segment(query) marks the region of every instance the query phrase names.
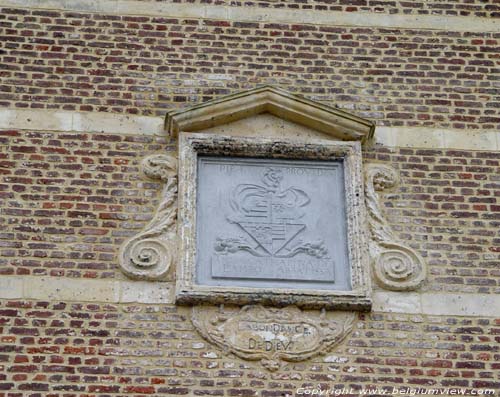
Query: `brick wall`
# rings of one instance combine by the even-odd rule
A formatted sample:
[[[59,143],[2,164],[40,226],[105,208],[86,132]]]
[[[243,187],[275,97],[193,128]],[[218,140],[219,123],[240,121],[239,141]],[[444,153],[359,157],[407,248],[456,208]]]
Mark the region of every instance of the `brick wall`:
[[[32,275],[101,278],[121,277],[116,264],[118,249],[125,238],[136,234],[152,216],[158,202],[161,185],[145,178],[139,171],[140,160],[148,154],[174,149],[174,145],[159,137],[25,131],[0,131],[0,141],[5,149],[0,154],[0,204],[3,208],[3,216],[0,221],[0,273],[6,275]],[[500,234],[500,160],[497,152],[399,148],[379,148],[365,151],[365,161],[383,162],[398,168],[402,182],[396,190],[385,194],[384,204],[392,226],[402,239],[422,254],[431,267],[427,290],[498,293],[500,289]]]
[[[499,96],[494,84],[498,79],[498,33],[474,33],[433,30],[341,27],[278,23],[237,22],[141,16],[126,16],[57,11],[2,8],[0,14],[0,107],[37,108],[126,113],[163,116],[168,109],[196,103],[265,83],[275,84],[292,92],[347,109],[375,121],[380,125],[496,129],[500,126],[498,111]]]
[[[400,239],[423,255],[430,271],[422,289],[409,294],[375,291],[390,300],[370,314],[359,314],[352,334],[329,354],[299,363],[290,363],[274,374],[255,364],[224,353],[201,338],[190,321],[190,310],[154,296],[162,283],[127,282],[133,293],[123,300],[101,292],[127,280],[118,267],[118,251],[122,242],[142,229],[154,213],[160,197],[161,185],[142,176],[139,165],[145,155],[175,150],[176,142],[148,130],[142,134],[106,133],[96,130],[60,131],[56,128],[16,128],[16,121],[3,121],[1,109],[38,109],[165,117],[164,112],[267,83],[358,114],[399,132],[420,133],[419,125],[446,135],[447,127],[460,137],[477,130],[498,142],[499,119],[499,30],[429,28],[365,27],[323,23],[257,22],[207,18],[135,15],[12,7],[0,0],[0,307],[0,397],[96,397],[132,395],[240,396],[279,397],[296,395],[297,388],[330,388],[409,387],[427,390],[438,388],[493,389],[500,392],[500,322],[496,306],[485,307],[484,301],[494,302],[500,291],[500,159],[498,151],[443,148],[420,149],[418,139],[410,139],[412,147],[373,146],[365,148],[362,161],[388,164],[399,170],[401,185],[380,195],[390,225]],[[162,4],[225,7],[236,10],[294,10],[316,12],[320,19],[332,11],[381,15],[455,18],[462,15],[476,22],[499,17],[500,1],[269,0],[265,1],[174,0]],[[432,302],[434,296],[447,297],[434,315],[411,304],[424,296]],[[16,281],[26,280],[20,292],[13,287]],[[145,9],[162,1],[143,0]],[[43,287],[26,298],[32,285]],[[67,290],[78,285],[78,294]]]
[[[398,169],[401,177],[401,184],[393,193],[386,193],[382,199],[392,227],[398,232],[401,239],[420,252],[424,257],[429,266],[429,282],[426,289],[436,291],[436,290],[498,293],[500,285],[500,176],[500,158],[497,152],[492,152],[407,148],[392,149],[380,148],[379,150],[365,153],[365,161],[373,161],[384,162]]]
[[[168,306],[142,305],[118,305],[90,303],[27,301],[5,301],[0,304],[1,324],[0,365],[4,371],[0,378],[0,396],[49,395],[53,397],[131,395],[243,396],[277,397],[294,396],[297,388],[351,388],[355,390],[378,386],[389,390],[402,387],[428,389],[464,388],[469,389],[500,389],[499,370],[500,322],[491,319],[377,314],[359,315],[356,328],[346,342],[333,353],[302,363],[289,363],[282,371],[273,374],[252,363],[226,356],[202,340],[192,326],[187,309]],[[357,396],[356,392],[343,395]]]
[[[124,238],[134,234],[143,227],[156,208],[160,185],[143,177],[139,170],[139,162],[146,155],[159,152],[168,148],[164,137],[139,136],[23,131],[1,131],[0,138],[4,149],[0,155],[0,166],[1,174],[0,193],[2,212],[0,237],[1,275],[39,275],[94,278],[108,278],[117,276],[117,251]]]
[[[270,0],[248,1],[220,0],[171,0],[171,2],[180,4],[187,3],[204,5],[205,4],[224,5],[236,7],[251,7],[302,10],[327,11],[360,12],[399,14],[436,15],[465,16],[490,17],[495,18],[500,17],[500,4],[498,1],[456,0],[421,1],[387,0]],[[162,0],[141,0],[139,1],[157,2]]]

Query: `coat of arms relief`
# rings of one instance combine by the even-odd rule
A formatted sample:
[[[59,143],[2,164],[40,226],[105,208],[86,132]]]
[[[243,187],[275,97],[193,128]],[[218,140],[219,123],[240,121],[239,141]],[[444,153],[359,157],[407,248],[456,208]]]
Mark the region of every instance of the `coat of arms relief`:
[[[228,222],[238,225],[244,234],[237,237],[217,237],[213,247],[219,255],[227,255],[242,250],[246,251],[257,257],[290,258],[302,253],[318,258],[328,258],[328,251],[322,239],[314,241],[305,241],[300,238],[301,233],[306,229],[306,224],[301,221],[311,200],[308,194],[303,190],[294,186],[287,186],[283,184],[284,175],[282,169],[269,167],[262,171],[261,185],[245,183],[239,184],[232,190],[229,201],[232,212],[227,217]]]
[[[349,283],[349,271],[347,265],[345,211],[342,205],[328,205],[332,202],[341,202],[344,192],[342,184],[342,163],[335,161],[324,162],[250,159],[230,157],[202,157],[199,161],[199,193],[197,214],[199,243],[197,253],[197,264],[201,283],[219,286],[235,282],[242,286],[273,286],[277,288],[336,289],[347,287]]]
[[[145,160],[144,171],[147,176],[166,182],[157,213],[143,231],[124,242],[120,254],[120,265],[124,273],[131,278],[161,281],[176,279],[175,303],[193,305],[192,322],[203,337],[226,352],[248,360],[258,360],[270,371],[279,369],[283,363],[304,360],[326,352],[341,343],[354,327],[357,310],[370,310],[372,303],[370,273],[382,288],[397,290],[416,289],[425,278],[425,264],[416,252],[396,239],[386,221],[378,199],[379,191],[396,181],[391,170],[376,165],[367,168],[364,182],[361,162],[361,144],[373,137],[374,123],[335,108],[299,97],[273,87],[261,87],[186,109],[169,113],[165,125],[172,138],[179,138],[178,158],[154,156]],[[271,133],[267,136],[241,137],[241,131],[204,133],[204,129],[245,118],[257,117],[263,111],[294,123],[299,122],[308,129],[301,138]],[[203,185],[207,175],[200,177],[200,159],[204,156],[214,158],[259,158],[264,163],[253,176],[239,175],[224,175]],[[299,168],[297,163],[319,163],[331,161],[342,163],[341,179],[320,179],[313,175],[305,179],[286,172],[287,168]],[[319,206],[318,197],[327,194],[316,186],[335,186],[334,191],[345,189],[342,195],[332,195]],[[223,184],[222,193],[210,196],[210,188]],[[294,164],[284,167],[278,163],[284,159]],[[311,138],[311,129],[323,135]],[[203,209],[203,199],[212,204]],[[197,217],[201,212],[208,217],[204,220]]]

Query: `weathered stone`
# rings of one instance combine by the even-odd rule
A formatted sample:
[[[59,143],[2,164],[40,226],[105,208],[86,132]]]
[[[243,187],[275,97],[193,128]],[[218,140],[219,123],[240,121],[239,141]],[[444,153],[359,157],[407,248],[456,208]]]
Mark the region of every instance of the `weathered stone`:
[[[144,172],[148,177],[166,182],[159,207],[154,217],[141,233],[126,241],[122,246],[120,252],[120,264],[122,271],[130,277],[135,279],[152,280],[164,279],[176,257],[176,222],[177,210],[176,206],[177,198],[177,177],[176,172],[177,166],[175,157],[163,155],[154,155],[144,159],[142,164]]]
[[[373,263],[373,273],[378,284],[385,289],[394,290],[412,290],[418,288],[426,278],[426,264],[419,254],[414,250],[397,240],[385,218],[377,201],[377,191],[392,187],[398,182],[398,176],[396,170],[386,165],[374,164],[368,164],[365,171],[366,179],[366,201],[369,217],[369,222],[371,234],[370,245],[370,252]]]
[[[242,358],[250,360],[260,360],[261,364],[272,372],[281,368],[281,361],[301,361],[320,354],[325,354],[334,346],[340,343],[352,330],[355,314],[351,312],[304,311],[292,306],[280,309],[273,309],[250,305],[239,309],[233,308],[199,306],[193,307],[192,320],[194,325],[204,338],[218,346],[228,353],[233,353]]]
[[[312,161],[200,156],[198,160],[198,194],[197,243],[196,268],[200,285],[264,287],[349,290],[350,280],[346,236],[346,222],[343,171],[342,161],[320,162]]]
[[[264,113],[269,113],[284,119],[324,133],[338,140],[355,140],[364,142],[370,139],[373,135],[375,127],[373,123],[367,120],[333,107],[328,106],[292,94],[288,92],[272,86],[264,86],[251,90],[247,90],[183,110],[177,110],[167,113],[165,124],[166,128],[171,135],[176,137],[180,131],[189,132],[199,131]]]
[[[359,143],[318,140],[303,142],[262,138],[226,137],[199,133],[195,134],[181,134],[179,146],[180,177],[179,216],[180,260],[177,277],[176,300],[180,303],[208,302],[245,304],[259,302],[283,306],[295,304],[305,307],[324,307],[368,309],[371,303],[367,266]],[[282,242],[258,234],[258,229],[247,208],[243,211],[241,202],[250,191],[254,194],[266,194],[269,200],[278,202],[288,192],[295,207],[288,215],[295,216],[304,211],[303,217],[290,222],[289,228],[293,232],[285,232]],[[313,269],[293,271],[290,267],[287,274],[285,267],[294,265],[286,255],[294,257],[294,249],[286,245],[298,234],[308,229],[312,234],[304,233],[302,243],[297,242],[297,252],[306,250],[314,259],[316,268],[322,271],[321,275],[315,274]],[[246,261],[254,265],[279,266],[280,254],[288,258],[282,270],[249,271],[238,267],[234,259],[241,259],[245,253],[250,259]],[[282,175],[287,172],[315,172],[326,169],[326,174],[292,179],[282,187]],[[243,175],[227,176],[222,169],[234,166],[243,171]],[[233,203],[217,203],[218,197],[232,198]],[[319,214],[326,211],[331,214],[320,221]],[[271,219],[263,223],[272,228],[275,222]],[[316,207],[306,212],[306,203]],[[328,183],[332,188],[314,186]],[[347,250],[341,251],[340,244],[346,244]],[[314,195],[316,203],[308,203]],[[339,264],[331,265],[330,258]],[[328,241],[320,245],[321,238]],[[278,215],[269,213],[270,218]],[[266,258],[266,264],[259,258]]]

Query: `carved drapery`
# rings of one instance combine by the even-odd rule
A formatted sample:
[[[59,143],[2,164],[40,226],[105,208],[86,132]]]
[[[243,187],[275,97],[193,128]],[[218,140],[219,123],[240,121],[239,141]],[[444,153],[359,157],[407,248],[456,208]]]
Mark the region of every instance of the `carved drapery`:
[[[153,155],[145,158],[142,162],[142,171],[148,178],[159,180],[165,183],[162,193],[160,203],[153,218],[144,230],[124,243],[120,251],[120,265],[123,272],[131,278],[143,280],[157,280],[164,279],[176,256],[177,183],[177,160],[174,156],[162,155]]]
[[[394,168],[380,164],[368,164],[365,170],[366,188],[365,195],[371,235],[369,246],[373,264],[373,273],[376,281],[383,288],[391,290],[412,290],[418,288],[424,280],[426,275],[426,264],[418,253],[397,239],[385,218],[378,200],[377,192],[394,187],[398,184],[399,180],[397,172]]]

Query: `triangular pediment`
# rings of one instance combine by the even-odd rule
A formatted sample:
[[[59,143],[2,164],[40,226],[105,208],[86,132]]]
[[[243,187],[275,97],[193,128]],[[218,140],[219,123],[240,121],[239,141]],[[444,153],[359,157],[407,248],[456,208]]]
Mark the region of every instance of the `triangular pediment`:
[[[365,142],[373,136],[375,125],[370,121],[336,108],[303,98],[272,86],[264,86],[254,89],[240,92],[200,104],[186,109],[172,111],[166,114],[165,126],[169,134],[174,137],[181,131],[188,132],[201,131],[247,118],[266,113],[290,122],[296,123],[325,134],[334,139],[348,141],[358,141]]]

